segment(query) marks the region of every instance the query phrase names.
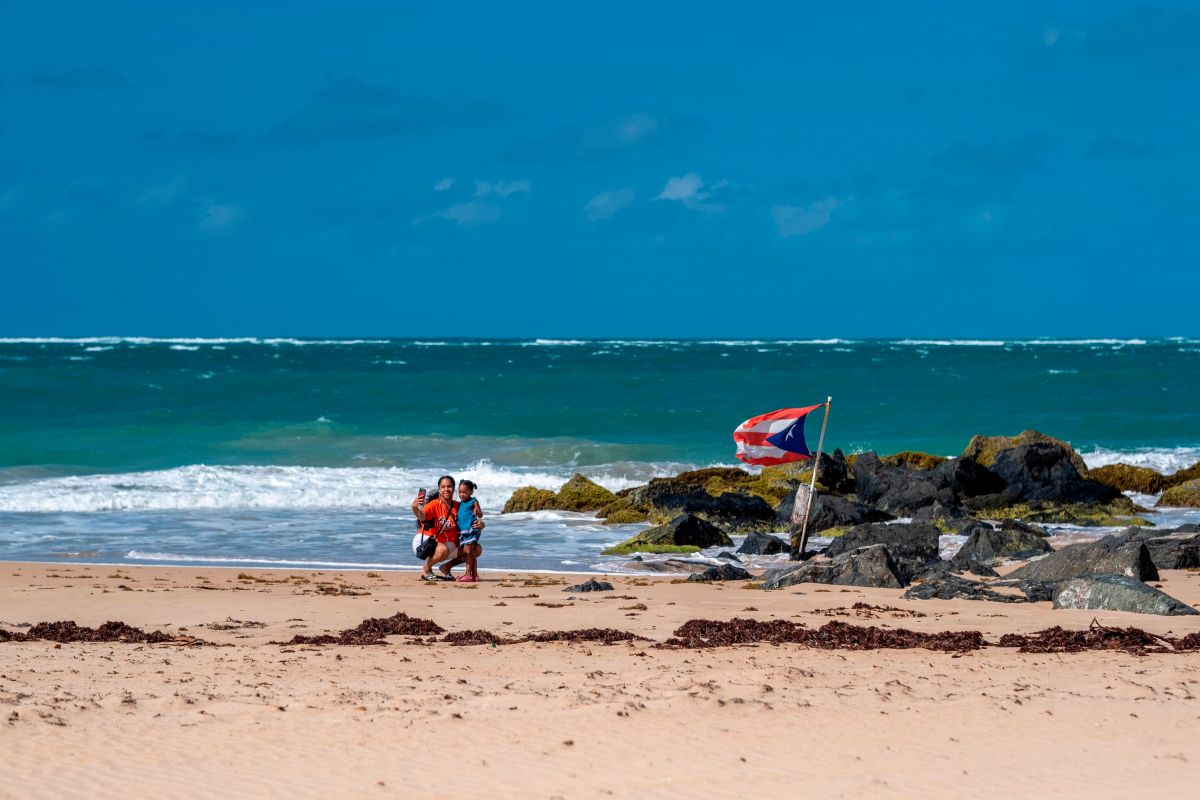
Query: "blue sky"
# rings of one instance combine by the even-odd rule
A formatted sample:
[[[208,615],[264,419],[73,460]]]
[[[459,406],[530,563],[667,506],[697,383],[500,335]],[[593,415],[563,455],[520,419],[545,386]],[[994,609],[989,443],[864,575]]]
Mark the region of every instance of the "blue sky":
[[[1200,183],[1200,6],[1168,3],[754,3],[367,3],[20,3],[0,2],[0,335],[301,335],[583,337],[1165,336],[1198,334]]]

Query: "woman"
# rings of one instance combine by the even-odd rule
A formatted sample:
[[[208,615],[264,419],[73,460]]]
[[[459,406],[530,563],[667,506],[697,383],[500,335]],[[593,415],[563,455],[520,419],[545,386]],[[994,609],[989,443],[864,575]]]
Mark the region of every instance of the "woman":
[[[453,580],[448,571],[439,569],[435,575],[432,565],[457,558],[458,552],[458,543],[460,535],[457,519],[459,503],[453,499],[455,479],[449,475],[438,478],[438,497],[425,504],[423,492],[412,502],[412,508],[422,532],[435,537],[438,544],[436,550],[424,563],[421,576],[421,581]]]

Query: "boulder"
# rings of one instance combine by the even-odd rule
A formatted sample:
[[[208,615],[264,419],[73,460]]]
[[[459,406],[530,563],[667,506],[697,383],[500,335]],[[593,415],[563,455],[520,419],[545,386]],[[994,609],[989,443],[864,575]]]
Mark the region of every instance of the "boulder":
[[[693,582],[714,582],[734,580],[749,580],[753,576],[743,568],[729,564],[722,564],[718,566],[711,567],[703,572],[693,574],[689,576],[688,581]]]
[[[1095,542],[1069,545],[1053,552],[1043,558],[1028,563],[1008,574],[1006,578],[1051,583],[1096,573],[1107,573],[1124,575],[1141,580],[1158,580],[1158,572],[1144,543],[1123,541],[1113,535]]]
[[[764,574],[763,589],[777,589],[802,583],[813,583],[888,588],[902,588],[905,584],[885,546],[874,545],[844,552],[830,560],[814,559],[797,566],[771,570]]]
[[[748,535],[736,552],[741,554],[764,555],[773,555],[789,551],[789,544],[780,538],[766,534],[754,532]]]
[[[1119,490],[1096,481],[1085,479],[1072,460],[1073,451],[1065,446],[1049,443],[1036,443],[1022,445],[999,452],[989,470],[1004,482],[1003,496],[1010,503],[1041,501],[1052,501],[1062,503],[1106,503],[1123,496]]]
[[[970,458],[985,467],[990,467],[1001,452],[1023,445],[1038,443],[1046,443],[1060,446],[1068,451],[1070,460],[1080,475],[1085,475],[1089,472],[1083,460],[1068,443],[1033,430],[1026,430],[1014,437],[977,435],[972,438],[961,455]]]
[[[716,557],[716,558],[734,562],[740,563],[740,559],[735,553],[728,551],[721,551]]]
[[[674,552],[689,552],[715,546],[732,546],[732,539],[713,524],[693,514],[681,514],[667,523],[644,530],[624,542],[604,550],[603,555],[622,555],[637,552],[663,553]]]
[[[1041,535],[1017,528],[995,530],[985,523],[977,523],[971,529],[966,541],[952,560],[955,564],[965,567],[971,562],[987,563],[1004,559],[1023,559],[1050,552],[1052,548]]]
[[[594,579],[591,579],[583,583],[566,587],[561,591],[566,592],[580,593],[602,591],[612,591],[614,588],[611,583]]]
[[[730,533],[750,532],[775,529],[775,512],[769,504],[757,495],[737,492],[725,492],[716,497],[710,508],[703,514],[708,520],[723,530]]]
[[[1179,507],[1200,508],[1200,477],[1175,485],[1165,490],[1155,505],[1159,507]]]
[[[857,497],[861,502],[895,515],[906,515],[937,502],[950,506],[954,501],[952,488],[942,469],[920,470],[906,466],[884,465],[874,452],[860,454],[854,465],[857,485]]]
[[[614,493],[590,480],[582,474],[576,473],[557,491],[555,508],[560,510],[582,512],[589,512],[596,511],[604,507],[616,499]]]
[[[953,574],[957,575],[966,572],[983,577],[998,577],[998,573],[988,565],[973,560],[965,563],[955,563],[951,561],[941,561],[926,565],[910,577],[911,582],[922,582],[936,579],[948,574]]]
[[[931,525],[923,523],[869,523],[853,527],[840,537],[833,540],[826,552],[828,556],[833,557],[857,548],[878,544],[886,547],[905,583],[909,582],[927,566],[939,562],[939,531]]]
[[[534,487],[520,487],[510,497],[502,509],[502,513],[528,512],[553,508],[556,497],[555,492]]]
[[[942,533],[966,535],[967,530],[979,522],[969,512],[958,506],[947,506],[936,502],[931,505],[920,509],[912,515],[911,521],[931,524],[938,528]]]
[[[995,591],[982,582],[969,580],[950,574],[946,574],[910,587],[902,596],[902,599],[958,599],[981,600],[1009,603],[1027,602],[1027,598],[1020,595],[1006,594]]]
[[[705,518],[725,531],[733,533],[774,528],[775,512],[762,497],[743,491],[726,491],[717,496],[710,494],[703,486],[673,478],[655,478],[646,485],[636,487],[621,497],[616,497],[599,512],[609,522],[628,521],[637,517],[654,522],[664,522],[682,514],[692,514]]]
[[[1174,616],[1198,614],[1197,610],[1156,589],[1134,578],[1123,575],[1107,574],[1093,574],[1067,580],[1056,584],[1053,595],[1053,608],[1058,609],[1079,609],[1121,611],[1136,613]]]
[[[502,513],[524,512],[550,509],[579,512],[595,512],[607,506],[616,499],[616,495],[577,472],[561,487],[557,493],[533,487],[522,487],[516,490],[503,507]]]
[[[1165,476],[1163,476],[1168,488],[1174,486],[1196,479],[1200,479],[1200,462],[1198,462],[1187,468]]]
[[[1165,476],[1150,468],[1117,463],[1090,469],[1087,474],[1089,478],[1124,492],[1128,491],[1146,494],[1158,494],[1168,486]]]
[[[1200,567],[1200,537],[1195,530],[1196,526],[1188,525],[1181,528],[1158,531],[1132,527],[1110,537],[1119,543],[1138,542],[1144,543],[1156,568],[1160,570],[1165,569],[1184,569]]]
[[[621,566],[643,572],[665,574],[689,574],[702,572],[713,566],[705,561],[681,559],[648,560],[640,557],[635,557]]]
[[[814,534],[834,528],[845,528],[868,522],[883,521],[892,519],[891,515],[845,498],[829,494],[820,493],[813,499],[812,510],[807,532]],[[776,525],[789,528],[793,527],[792,516],[797,491],[793,490],[791,494],[781,503],[776,512]]]

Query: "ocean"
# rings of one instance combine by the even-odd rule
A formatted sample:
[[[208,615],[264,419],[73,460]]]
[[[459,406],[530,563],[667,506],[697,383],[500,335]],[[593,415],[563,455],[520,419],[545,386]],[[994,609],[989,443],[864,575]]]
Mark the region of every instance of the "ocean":
[[[959,454],[973,433],[1012,434],[1031,427],[1071,442],[1090,466],[1121,461],[1172,472],[1200,460],[1200,339],[659,341],[581,340],[172,339],[98,337],[71,339],[0,338],[0,560],[318,568],[413,569],[411,501],[419,487],[432,488],[441,473],[475,480],[489,523],[481,567],[560,571],[614,571],[623,560],[600,557],[600,550],[643,526],[607,526],[582,515],[552,512],[499,516],[504,500],[520,485],[556,488],[577,471],[614,490],[694,467],[736,464],[731,432],[744,418],[777,408],[833,401],[826,441],[828,450]],[[1200,519],[1195,511],[1172,511],[1156,519],[1167,524]],[[809,444],[815,448],[820,418],[808,421]]]

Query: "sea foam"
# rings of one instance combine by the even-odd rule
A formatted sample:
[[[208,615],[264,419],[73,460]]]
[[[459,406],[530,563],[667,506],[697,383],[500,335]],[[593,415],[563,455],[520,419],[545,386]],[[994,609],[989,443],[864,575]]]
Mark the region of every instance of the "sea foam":
[[[70,512],[208,509],[355,509],[397,507],[407,508],[419,488],[424,487],[432,494],[437,471],[406,468],[328,468],[289,466],[227,466],[193,465],[159,471],[58,477],[0,485],[0,512]],[[515,470],[480,461],[449,472],[457,479],[465,478],[478,483],[477,497],[485,509],[498,511],[517,488],[527,485],[556,491],[570,476],[568,469],[561,472]],[[592,480],[613,491],[645,483],[657,470],[650,464],[640,468],[591,468],[584,470]],[[673,465],[662,473],[673,472],[688,465]]]

